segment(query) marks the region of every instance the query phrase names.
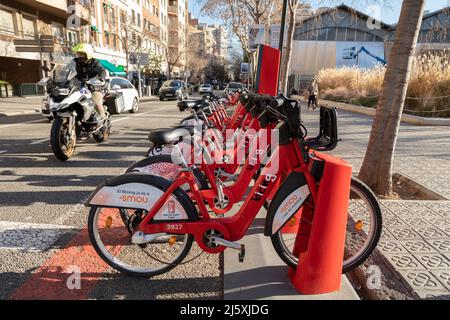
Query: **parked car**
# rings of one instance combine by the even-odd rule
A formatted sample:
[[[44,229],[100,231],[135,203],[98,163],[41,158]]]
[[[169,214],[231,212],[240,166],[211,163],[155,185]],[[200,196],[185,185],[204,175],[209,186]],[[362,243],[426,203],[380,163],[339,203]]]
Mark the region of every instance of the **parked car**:
[[[213,93],[213,88],[211,84],[202,84],[199,89],[199,94],[202,95],[212,95]]]
[[[227,94],[233,93],[239,91],[237,90],[242,90],[244,89],[244,85],[242,83],[234,82],[230,82],[225,89],[224,93]]]
[[[137,112],[139,105],[139,96],[138,92],[135,87],[131,83],[131,82],[124,78],[118,77],[112,77],[106,79],[106,89],[107,93],[121,93],[123,96],[123,105],[124,103],[123,109],[116,111],[119,113],[126,111],[133,113]]]
[[[161,102],[165,99],[177,99],[181,101],[181,100],[186,99],[189,97],[187,86],[185,82],[181,80],[167,80],[166,83],[165,81],[159,91],[159,97]]]

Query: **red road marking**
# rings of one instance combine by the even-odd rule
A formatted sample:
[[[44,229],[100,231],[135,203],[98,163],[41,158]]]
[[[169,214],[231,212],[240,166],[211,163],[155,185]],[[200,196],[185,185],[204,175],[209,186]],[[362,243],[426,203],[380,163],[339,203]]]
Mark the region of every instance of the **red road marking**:
[[[87,299],[99,280],[99,278],[109,267],[98,255],[90,243],[90,241],[87,228],[84,228],[79,234],[75,236],[65,248],[57,252],[53,255],[26,280],[10,297],[10,299],[25,300],[33,300],[37,299],[44,300],[78,300]],[[74,274],[67,272],[68,266],[77,266],[80,270],[81,289],[71,289],[67,288],[67,279]],[[116,253],[122,248],[117,244],[113,248]]]

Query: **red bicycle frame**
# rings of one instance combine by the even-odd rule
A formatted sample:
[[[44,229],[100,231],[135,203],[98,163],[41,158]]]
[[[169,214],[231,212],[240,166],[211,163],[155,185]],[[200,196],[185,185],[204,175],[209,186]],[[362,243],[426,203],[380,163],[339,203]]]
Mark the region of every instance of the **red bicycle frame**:
[[[266,200],[279,183],[279,180],[293,172],[300,172],[304,174],[313,200],[315,203],[317,195],[317,188],[315,179],[310,173],[310,168],[304,158],[302,150],[300,148],[298,139],[293,139],[287,144],[276,147],[268,163],[259,177],[239,211],[233,217],[216,218],[212,219],[204,203],[204,198],[196,183],[195,179],[192,173],[188,171],[183,171],[164,194],[150,210],[138,227],[136,231],[141,231],[147,234],[165,233],[178,234],[193,234],[199,246],[205,251],[211,253],[215,253],[222,252],[225,248],[220,246],[211,248],[205,245],[203,241],[204,234],[209,230],[215,230],[221,233],[224,239],[231,241],[236,241],[241,239],[245,234]],[[171,222],[151,223],[153,218],[169,198],[173,191],[185,183],[189,184],[192,191],[192,196],[198,207],[200,220],[191,222]],[[279,166],[277,172],[271,173],[273,163],[278,163]]]

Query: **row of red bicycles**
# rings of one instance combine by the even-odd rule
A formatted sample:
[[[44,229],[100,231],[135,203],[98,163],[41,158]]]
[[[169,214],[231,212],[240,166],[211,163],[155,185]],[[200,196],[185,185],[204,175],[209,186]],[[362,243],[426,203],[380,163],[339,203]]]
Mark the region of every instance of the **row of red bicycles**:
[[[229,248],[237,251],[239,260],[244,261],[246,248],[240,242],[260,212],[265,213],[264,235],[270,237],[278,256],[290,267],[296,268],[299,262],[293,251],[296,236],[301,225],[312,222],[313,217],[302,215],[303,208],[308,207],[314,212],[325,162],[323,153],[335,149],[339,141],[337,113],[334,108],[321,106],[317,136],[310,137],[301,117],[301,109],[298,101],[289,99],[281,95],[276,97],[240,92],[229,96],[179,102],[178,107],[182,112],[190,111],[191,115],[182,120],[176,127],[154,130],[149,133],[150,148],[145,158],[133,164],[122,174],[104,182],[93,192],[86,204],[90,209],[88,223],[90,239],[98,255],[112,267],[122,272],[135,276],[149,277],[164,273],[183,263],[195,242],[202,252],[217,254]],[[375,196],[365,184],[354,177],[351,182],[343,270],[344,274],[362,264],[374,250],[380,237],[382,225],[380,206]]]

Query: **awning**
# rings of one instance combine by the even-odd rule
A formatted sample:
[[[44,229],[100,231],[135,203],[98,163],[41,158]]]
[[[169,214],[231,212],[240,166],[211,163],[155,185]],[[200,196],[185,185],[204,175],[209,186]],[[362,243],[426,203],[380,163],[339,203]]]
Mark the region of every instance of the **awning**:
[[[122,70],[121,70],[113,64],[106,60],[103,60],[99,59],[100,62],[105,69],[108,70],[109,74],[112,76],[126,76],[126,72],[125,72]]]

